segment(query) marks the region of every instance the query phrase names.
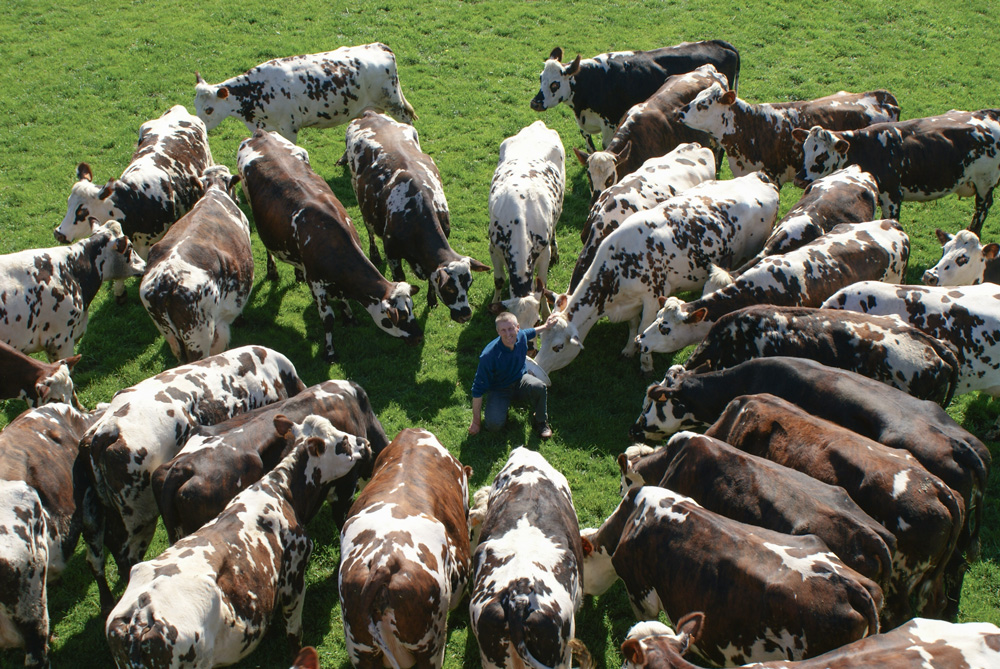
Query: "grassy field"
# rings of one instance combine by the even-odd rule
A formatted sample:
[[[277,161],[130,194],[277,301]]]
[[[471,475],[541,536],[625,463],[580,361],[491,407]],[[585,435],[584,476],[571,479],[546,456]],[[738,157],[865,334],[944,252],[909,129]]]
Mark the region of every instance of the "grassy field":
[[[0,253],[55,245],[51,232],[62,218],[77,162],[90,162],[98,183],[120,174],[132,154],[139,125],[178,103],[193,111],[195,70],[215,83],[271,58],[382,40],[396,51],[402,88],[417,111],[421,146],[439,165],[451,211],[453,248],[488,263],[487,196],[500,142],[539,117],[560,132],[568,152],[566,202],[557,233],[563,261],[550,271],[550,287],[561,290],[569,280],[589,199],[586,176],[569,149],[583,144],[566,105],[538,115],[529,109],[544,58],[556,46],[588,57],[608,50],[645,49],[691,40],[723,38],[739,48],[742,60],[740,96],[754,102],[808,99],[841,90],[890,89],[900,101],[903,118],[997,106],[995,41],[1000,37],[1000,4],[990,0],[785,1],[527,2],[423,0],[180,3],[154,1],[65,3],[43,0],[7,0],[0,13],[0,155]],[[383,333],[362,313],[359,326],[335,331],[339,364],[323,363],[321,326],[307,286],[296,284],[289,266],[281,266],[279,283],[264,281],[263,250],[255,236],[257,280],[244,327],[234,329],[232,345],[263,344],[288,355],[308,385],[332,378],[350,378],[365,387],[389,437],[408,426],[428,428],[474,472],[471,488],[488,484],[516,445],[535,447],[569,478],[582,527],[596,525],[617,506],[618,472],[614,457],[628,445],[626,431],[638,414],[646,384],[635,360],[619,360],[627,326],[604,322],[593,328],[577,361],[554,373],[549,403],[555,438],[540,444],[522,410],[503,434],[468,437],[471,383],[480,349],[494,335],[492,318],[484,308],[493,291],[490,274],[479,275],[471,292],[475,318],[464,326],[449,321],[446,309],[426,310],[426,284],[414,300],[426,337],[422,347],[409,347]],[[90,308],[90,328],[77,349],[84,356],[75,374],[82,402],[89,407],[176,363],[137,298],[137,282],[131,282],[128,306],[118,307],[105,289]],[[110,663],[93,584],[80,548],[49,597],[54,666],[107,667]],[[336,590],[337,530],[324,512],[309,527],[317,546],[309,570],[304,643],[318,645],[324,667],[347,665]],[[1000,486],[995,473],[988,488],[982,558],[966,576],[959,620],[1000,622]],[[955,232],[972,220],[972,200],[947,199],[903,206],[902,222],[911,237],[910,283],[940,256],[934,228]],[[587,600],[577,618],[578,632],[601,666],[620,666],[618,647],[633,619],[620,583],[604,596]],[[344,149],[344,129],[304,130],[298,140],[365,234],[346,168],[335,165]],[[451,615],[447,667],[478,666],[479,656],[464,603]],[[996,420],[1000,406],[975,393],[956,399],[949,413],[970,431],[980,435]],[[237,145],[248,133],[242,124],[229,119],[210,134],[214,159],[235,171]],[[284,667],[290,663],[279,628],[239,667]],[[22,402],[0,402],[0,426],[24,410]],[[1000,211],[994,211],[983,228],[987,241],[1000,237]],[[793,205],[802,192],[789,184],[782,192],[782,214]],[[20,665],[20,652],[0,652],[0,667]],[[673,360],[659,355],[655,370],[659,376]],[[162,529],[148,555],[166,546]]]

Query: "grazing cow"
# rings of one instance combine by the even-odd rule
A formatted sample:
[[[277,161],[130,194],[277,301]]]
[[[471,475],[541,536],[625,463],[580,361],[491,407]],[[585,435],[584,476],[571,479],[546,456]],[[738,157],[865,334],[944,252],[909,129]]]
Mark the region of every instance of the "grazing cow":
[[[559,295],[555,301],[557,320],[544,337],[535,362],[547,372],[564,367],[578,355],[589,330],[604,315],[614,322],[628,321],[630,330],[622,355],[630,356],[636,353],[636,335],[652,322],[658,307],[658,298],[664,298],[676,291],[697,289],[705,282],[711,264],[725,258],[746,258],[757,250],[770,231],[777,217],[779,202],[778,189],[765,175],[759,173],[733,180],[705,182],[671,198],[655,208],[634,214],[602,242],[594,261],[573,293]],[[652,371],[652,356],[645,352],[640,359],[643,372]]]
[[[630,491],[598,530],[584,530],[584,581],[586,594],[603,594],[619,577],[623,580],[634,612],[639,619],[655,620],[661,610],[674,621],[690,610],[704,611],[708,622],[694,649],[701,656],[720,666],[772,659],[803,659],[878,632],[882,593],[877,584],[846,566],[815,535],[793,536],[737,522],[707,510],[688,498],[664,488],[648,486]],[[670,569],[658,568],[669,562]]]
[[[697,144],[687,143],[680,145],[664,156],[649,159],[637,170],[601,192],[592,206],[581,233],[581,239],[584,243],[573,271],[568,291],[574,291],[592,263],[603,240],[621,225],[631,215],[654,207],[687,189],[714,178],[717,163],[710,150]]]
[[[905,451],[885,447],[848,429],[809,414],[787,401],[768,394],[736,397],[726,408],[720,417],[705,433],[744,451],[796,470],[825,483],[843,488],[860,507],[889,530],[897,539],[882,621],[888,629],[916,616],[941,617],[947,605],[944,589],[945,567],[949,564],[963,524],[964,508],[961,499],[937,477],[931,474]]]
[[[664,47],[648,51],[630,51],[606,53],[582,61],[579,54],[569,65],[562,64],[563,50],[558,46],[551,52],[540,75],[540,89],[529,105],[539,113],[564,101],[572,107],[581,133],[592,151],[595,147],[589,135],[601,132],[604,147],[608,147],[615,130],[626,113],[632,106],[646,100],[660,88],[669,76],[689,72],[704,64],[712,64],[719,73],[723,74],[730,89],[737,90],[740,61],[738,50],[726,41],[711,40]]]
[[[86,478],[77,462],[79,439],[99,416],[99,412],[83,413],[66,404],[52,404],[22,413],[0,432],[0,648],[24,647],[26,667],[48,667],[49,622],[47,604],[47,581],[55,580],[75,551],[82,525],[78,499],[86,485]]]
[[[240,119],[251,133],[258,129],[277,132],[294,144],[302,127],[330,128],[346,123],[370,108],[386,111],[402,122],[411,123],[418,116],[405,98],[399,84],[395,56],[389,47],[380,42],[352,47],[341,47],[333,51],[270,60],[219,84],[208,84],[196,72],[196,94],[194,103],[197,114],[210,131],[229,116]]]
[[[319,660],[317,652],[313,646],[307,646],[302,649],[296,657],[290,669],[319,669]]]
[[[448,612],[460,604],[469,576],[470,547],[469,542],[468,467],[463,467],[430,432],[406,428],[376,458],[374,475],[352,506],[340,538],[341,561],[337,577],[347,653],[355,667],[440,667],[444,660]]]
[[[754,305],[725,315],[714,323],[706,336],[684,364],[687,369],[718,370],[758,357],[785,356],[808,358],[829,366],[847,369],[896,387],[917,398],[932,400],[944,407],[950,403],[959,379],[960,363],[955,351],[948,345],[895,317],[804,307],[781,307],[770,305]]]
[[[973,285],[983,283],[1000,283],[1000,262],[997,257],[1000,247],[997,243],[981,244],[977,235],[967,230],[961,230],[953,236],[937,228],[936,235],[942,246],[942,258],[935,266],[925,271],[922,277],[923,283],[929,286],[942,286]]]
[[[1000,665],[1000,628],[988,623],[967,623],[957,624],[943,621],[917,618],[893,630],[856,641],[813,658],[799,661],[776,661],[747,665],[742,669],[855,669],[859,667],[878,667],[882,669],[912,669],[916,667],[966,667],[970,669],[989,669]],[[677,624],[677,633],[658,621],[643,622],[633,626],[621,648],[625,660],[622,669],[702,669],[682,658],[688,647],[699,638],[706,619],[702,612],[685,615]]]
[[[281,614],[292,654],[298,652],[301,644],[306,571],[313,545],[304,528],[322,503],[331,485],[371,452],[364,439],[341,432],[317,415],[297,424],[280,415],[274,418],[274,429],[294,443],[289,453],[271,472],[235,497],[217,519],[171,546],[153,560],[135,565],[121,600],[109,616],[104,629],[114,660],[119,668],[160,667],[211,667],[233,664],[251,653],[266,633],[273,619]]]
[[[902,281],[909,256],[909,239],[897,221],[885,219],[861,224],[841,224],[825,235],[791,252],[766,258],[734,281],[688,304],[675,297],[663,299],[654,321],[639,336],[637,342],[645,356],[655,352],[670,353],[703,340],[716,321],[726,314],[756,304],[783,306],[817,307],[828,297],[844,286],[868,279],[892,283]]]
[[[893,575],[893,558],[896,548],[896,537],[859,507],[840,486],[824,483],[807,474],[739,450],[720,440],[685,431],[673,435],[665,446],[636,456],[627,451],[617,457],[622,474],[622,496],[629,488],[656,485],[689,497],[709,510],[734,520],[793,535],[815,534],[848,566],[876,582],[884,591]]]
[[[268,251],[302,271],[317,304],[325,333],[324,356],[331,361],[335,358],[333,343],[334,303],[339,302],[343,317],[348,320],[352,318],[347,299],[354,299],[363,305],[379,328],[391,335],[416,343],[422,340],[422,332],[414,317],[412,296],[420,288],[403,282],[389,282],[363,254],[359,238],[343,206],[325,181],[309,167],[307,154],[279,135],[258,130],[240,145],[238,156],[239,171],[250,201],[258,234]],[[269,264],[268,277],[277,279],[276,269],[271,273],[273,259]]]
[[[197,426],[218,423],[235,415],[294,395],[304,389],[292,363],[280,353],[260,346],[245,346],[164,372],[116,393],[102,418],[88,430],[79,444],[95,492],[85,507],[84,537],[88,545],[88,560],[96,578],[104,611],[112,602],[104,572],[104,544],[109,547],[123,576],[143,557],[155,530],[158,511],[151,485],[151,476],[160,465],[174,457]]]
[[[436,306],[438,296],[449,309],[452,320],[462,324],[471,318],[472,312],[468,300],[468,291],[472,282],[472,272],[489,271],[489,267],[470,257],[458,254],[449,244],[450,217],[439,172],[432,158],[421,150],[416,130],[411,126],[398,123],[384,115],[369,111],[349,124],[346,136],[346,152],[352,176],[352,183],[369,236],[371,262],[381,263],[375,236],[382,237],[386,257],[395,281],[404,281],[402,261],[406,259],[419,279],[428,280],[428,307]]]
[[[157,468],[152,475],[153,490],[171,544],[193,532],[217,516],[233,497],[272,469],[289,452],[290,444],[273,430],[273,418],[280,413],[296,423],[312,415],[322,416],[340,431],[366,438],[375,457],[389,443],[362,387],[350,381],[329,380],[301,391],[294,396],[236,416],[215,425],[198,427],[174,458]],[[332,491],[336,495],[334,517],[341,525],[351,503],[357,478],[370,478],[372,462],[360,459],[351,473],[339,478]]]
[[[550,261],[558,262],[555,229],[562,211],[565,186],[565,152],[559,134],[538,120],[500,143],[498,163],[491,184],[489,198],[489,237],[495,289],[491,309],[498,312],[501,306],[515,315],[521,328],[533,327],[537,321]],[[500,303],[505,271],[510,281],[510,298]]]
[[[575,638],[575,613],[582,604],[583,555],[579,528],[570,489],[565,477],[536,452],[520,447],[513,451],[504,467],[495,479],[487,500],[477,496],[486,505],[478,545],[473,556],[473,578],[469,605],[471,626],[480,647],[482,666],[488,669],[511,667],[570,667],[574,649],[570,642]]]
[[[78,354],[54,363],[43,363],[22,353],[0,339],[0,399],[18,398],[24,400],[30,408],[50,403],[64,403],[71,404],[78,409],[83,409],[78,400],[70,373],[82,356]]]
[[[231,324],[242,312],[252,289],[254,268],[248,221],[236,203],[233,189],[240,176],[232,177],[225,165],[207,169],[203,178],[205,194],[191,210],[167,231],[166,235],[150,249],[145,275],[140,285],[140,299],[163,336],[181,365],[223,352],[229,345]]]
[[[632,107],[622,120],[606,149],[588,154],[574,147],[574,152],[582,165],[586,168],[592,193],[596,196],[641,166],[649,159],[665,155],[684,143],[694,143],[713,149],[717,165],[722,158],[721,147],[710,135],[677,123],[674,116],[677,111],[714,83],[726,88],[726,79],[709,63],[686,73],[670,76],[650,98]]]
[[[0,256],[0,340],[27,354],[45,351],[50,362],[72,356],[77,342],[85,333],[88,321],[88,309],[103,281],[142,275],[146,264],[138,255],[116,220],[100,226],[87,238],[66,247],[27,250]]]
[[[125,234],[134,245],[139,256],[145,260],[151,246],[163,236],[167,229],[193,206],[203,193],[200,177],[213,162],[204,124],[179,104],[157,118],[140,125],[137,147],[128,166],[118,179],[111,178],[104,186],[93,184],[93,172],[87,163],[80,163],[76,171],[77,181],[72,187],[64,219],[54,231],[55,238],[63,244],[88,237],[109,219],[119,221]],[[114,293],[119,302],[124,301],[124,283],[119,280],[114,285]]]
[[[899,121],[899,108],[896,100],[888,91],[878,90],[859,94],[842,92],[812,100],[770,104],[752,104],[738,98],[736,92],[714,83],[677,112],[677,122],[708,134],[725,149],[734,177],[762,170],[770,174],[781,184],[793,180],[801,167],[803,159],[801,144],[796,142],[792,134],[794,129],[808,129],[815,126],[837,130],[849,130],[863,128],[875,123]]]
[[[890,123],[881,123],[859,130],[836,132],[815,127],[808,131],[797,129],[794,137],[803,144],[804,161],[796,182],[806,183],[850,164],[857,164],[878,182],[883,216],[898,219],[902,201],[931,201],[953,192],[960,196],[976,195],[974,218],[967,228],[978,236],[992,203],[993,190],[1000,179],[1000,110],[987,109],[974,112],[952,110],[943,115]]]

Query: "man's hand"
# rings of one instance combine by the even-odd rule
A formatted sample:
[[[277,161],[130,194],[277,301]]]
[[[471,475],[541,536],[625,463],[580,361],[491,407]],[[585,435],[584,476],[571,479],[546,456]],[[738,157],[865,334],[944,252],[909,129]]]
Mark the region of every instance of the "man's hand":
[[[548,317],[544,324],[540,325],[535,328],[536,332],[543,332],[549,329],[558,322],[558,317],[556,313],[551,313]]]
[[[473,421],[470,425],[468,429],[468,435],[475,435],[479,433],[480,429],[480,425],[479,421]]]

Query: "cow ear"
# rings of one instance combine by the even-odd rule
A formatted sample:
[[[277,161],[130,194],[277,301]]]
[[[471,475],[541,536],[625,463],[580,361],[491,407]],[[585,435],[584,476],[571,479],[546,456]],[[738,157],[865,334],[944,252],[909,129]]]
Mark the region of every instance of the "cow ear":
[[[629,464],[628,458],[625,453],[621,453],[617,456],[617,460],[621,473],[623,476],[628,474],[630,469]]]
[[[111,178],[103,188],[98,192],[97,197],[99,200],[103,200],[109,197],[113,193],[116,180],[117,179]]]
[[[720,98],[720,103],[728,106],[732,105],[735,101],[737,96],[736,91],[732,90],[727,90]]]
[[[575,335],[570,338],[569,343],[575,346],[578,346],[581,350],[584,348],[581,341],[578,336]]]
[[[128,246],[129,241],[127,237],[123,236],[118,238],[115,244],[115,249],[116,253],[122,255],[126,253]]]
[[[470,269],[475,272],[479,272],[490,271],[491,267],[475,259],[470,257]]]
[[[682,617],[678,622],[676,630],[677,634],[684,637],[685,646],[682,652],[686,651],[687,647],[691,642],[695,642],[700,638],[704,623],[705,617],[704,613],[700,612],[693,612]]]
[[[399,310],[394,307],[390,307],[386,310],[386,314],[391,323],[395,326],[398,326],[399,322]]]
[[[798,145],[804,143],[809,134],[808,131],[802,128],[795,128],[792,132],[793,138]]]
[[[50,392],[50,388],[45,384],[40,382],[35,384],[35,388],[36,394],[40,402],[44,401]]]
[[[577,148],[578,147],[573,147],[574,154],[575,154],[579,162],[582,166],[587,167],[587,164],[590,154]]]
[[[283,414],[279,414],[274,417],[273,422],[276,434],[287,439],[292,435],[293,422],[288,417]]]
[[[846,153],[849,148],[849,142],[843,139],[837,139],[833,145],[834,151],[842,155]]]
[[[558,296],[555,292],[547,289],[543,290],[543,295],[550,307],[551,310],[554,306]]]
[[[77,165],[76,172],[77,180],[81,180],[92,181],[93,177],[92,171],[90,166],[86,162],[82,162]]]
[[[632,146],[632,142],[630,138],[622,149],[618,154],[615,160],[616,165],[620,165],[628,160],[631,150]]]
[[[317,457],[323,455],[326,450],[326,442],[322,439],[318,437],[311,437],[306,440],[306,447],[307,451],[311,457]]]
[[[82,354],[77,354],[62,360],[61,362],[67,365],[68,368],[71,372],[75,366],[80,360],[82,358]]]
[[[420,285],[410,285],[409,295],[412,296],[418,293],[420,289]]]
[[[707,308],[703,307],[696,310],[689,315],[685,318],[684,322],[688,324],[695,324],[700,323],[704,320],[707,315]]]
[[[660,296],[657,298],[659,306],[661,309],[665,304],[667,300],[667,296]]]
[[[565,68],[564,67],[563,74],[565,76],[575,76],[579,72],[580,68],[581,55],[579,53],[572,63]]]
[[[229,95],[229,88],[224,86],[219,88],[216,94],[219,99],[226,99]]]
[[[983,247],[983,255],[985,259],[993,259],[997,257],[998,251],[1000,251],[1000,246],[996,243],[990,243]]]
[[[504,311],[506,311],[506,309],[502,302],[497,302],[491,303],[486,307],[488,311],[495,316],[498,315]]]
[[[560,294],[555,297],[554,305],[556,310],[561,311],[565,310],[568,303],[568,295],[564,294]]]
[[[621,646],[621,651],[624,659],[631,664],[642,666],[645,662],[644,653],[639,640],[632,638],[625,641]]]
[[[952,239],[952,235],[940,229],[936,229],[935,234],[940,244],[944,245]]]
[[[668,391],[666,387],[657,384],[650,387],[647,392],[647,397],[654,402],[665,402],[668,398]]]
[[[540,293],[545,293],[545,283],[541,276],[535,277],[535,292]]]
[[[590,540],[585,537],[581,537],[581,543],[582,553],[585,558],[591,555],[594,551],[594,547]]]
[[[553,59],[557,61],[561,62],[563,56],[563,52],[562,48],[557,46],[552,51],[549,56],[549,59]]]
[[[195,72],[196,78],[196,84],[204,84],[206,83],[198,71]]]

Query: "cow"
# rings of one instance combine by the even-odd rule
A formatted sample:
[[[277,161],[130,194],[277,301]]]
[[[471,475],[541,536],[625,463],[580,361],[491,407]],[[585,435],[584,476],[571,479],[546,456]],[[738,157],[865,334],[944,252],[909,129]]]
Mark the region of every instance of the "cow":
[[[858,667],[879,667],[883,669],[910,669],[916,667],[967,667],[971,669],[987,669],[1000,665],[1000,628],[992,624],[976,622],[957,624],[939,620],[916,618],[893,630],[856,641],[813,658],[799,661],[776,661],[747,665],[742,669],[854,669]],[[706,618],[702,612],[687,614],[677,622],[677,633],[659,621],[641,622],[631,628],[620,650],[625,659],[622,669],[702,669],[682,658],[688,647],[699,638]]]
[[[514,313],[521,328],[533,327],[538,319],[550,261],[558,262],[555,228],[562,211],[565,186],[565,152],[558,132],[548,128],[539,119],[500,144],[498,163],[491,182],[488,204],[490,251],[494,277],[494,291],[490,310],[498,312],[502,308]],[[509,276],[509,299],[500,303],[505,273]]]
[[[0,648],[24,647],[26,667],[48,667],[49,621],[47,603],[47,582],[56,580],[75,550],[83,526],[78,499],[87,483],[82,469],[77,466],[78,441],[98,417],[100,412],[84,413],[67,404],[51,404],[21,413],[0,432]]]
[[[290,669],[319,669],[319,660],[317,650],[312,646],[307,646],[302,649],[296,657]]]
[[[862,93],[840,92],[813,100],[768,104],[752,104],[738,98],[735,91],[715,83],[698,94],[694,99],[677,111],[676,122],[708,134],[725,149],[731,170],[736,177],[763,169],[781,184],[794,180],[803,162],[802,145],[794,140],[793,130],[817,126],[834,130],[850,130],[864,128],[875,123],[898,121],[900,111],[896,100],[888,91],[879,90]]]
[[[333,331],[334,320],[333,304],[338,301],[346,321],[352,318],[347,299],[354,299],[363,305],[379,328],[391,335],[415,343],[422,341],[422,332],[414,316],[412,297],[420,288],[403,282],[389,282],[363,254],[358,235],[343,206],[325,181],[309,167],[307,153],[279,135],[258,130],[252,137],[242,142],[238,152],[238,166],[244,188],[249,198],[258,234],[268,251],[301,271],[309,285],[318,307],[325,334],[324,355],[328,361],[334,360]],[[268,277],[276,280],[277,273],[270,259]]]
[[[879,185],[882,216],[898,219],[902,201],[931,201],[952,193],[962,196],[975,195],[975,212],[968,229],[979,236],[992,202],[993,190],[1000,179],[1000,109],[988,109],[972,112],[953,110],[942,115],[890,123],[880,123],[858,130],[837,132],[817,127],[808,130],[798,129],[794,132],[797,141],[801,142],[804,160],[796,181],[800,186],[850,164],[856,164],[875,178]]]
[[[603,240],[621,225],[632,214],[655,207],[671,197],[713,178],[716,170],[716,162],[710,150],[693,143],[686,143],[680,145],[664,156],[647,159],[639,169],[602,191],[591,208],[581,233],[582,248],[572,274],[568,292],[574,291],[592,263]]]
[[[666,446],[637,455],[628,450],[617,457],[622,474],[622,496],[631,488],[647,485],[657,485],[689,497],[709,510],[734,520],[793,535],[815,534],[848,566],[877,583],[885,591],[890,580],[894,576],[893,559],[896,549],[896,537],[853,501],[842,487],[822,482],[807,474],[755,455],[743,452],[720,440],[686,431],[673,434]]]
[[[909,256],[909,238],[896,220],[884,219],[861,224],[841,224],[825,235],[791,252],[768,257],[730,283],[687,304],[676,297],[664,298],[654,320],[636,339],[644,356],[655,352],[670,353],[703,340],[715,322],[725,315],[750,305],[765,304],[780,306],[819,307],[823,301],[842,287],[868,279],[893,283],[903,280]]]
[[[244,73],[217,84],[207,84],[197,71],[194,104],[197,115],[210,131],[229,116],[241,120],[252,134],[257,129],[276,132],[294,144],[300,129],[306,127],[329,128],[346,123],[370,108],[386,111],[400,121],[410,124],[418,117],[399,86],[395,55],[389,47],[380,42],[364,45],[339,48],[333,51],[274,59],[260,64]]]
[[[273,430],[273,418],[280,413],[298,424],[310,415],[322,416],[339,430],[367,439],[374,457],[378,455],[389,442],[363,388],[350,381],[330,380],[306,389],[289,398],[240,414],[218,424],[198,426],[177,455],[157,468],[152,475],[152,487],[170,543],[174,543],[216,517],[233,497],[272,469],[288,452],[291,444]],[[372,463],[362,458],[350,474],[340,477],[332,490],[336,496],[334,514],[338,526],[342,524],[352,499],[358,478],[370,478]]]
[[[145,273],[140,284],[140,299],[179,363],[184,364],[223,352],[229,345],[231,324],[242,312],[252,290],[254,269],[248,220],[236,203],[234,188],[240,176],[231,176],[226,166],[214,166],[206,170],[203,178],[204,196],[150,249]]]
[[[793,536],[741,523],[706,510],[691,499],[664,488],[649,486],[631,490],[600,528],[583,530],[585,594],[600,595],[621,577],[637,619],[655,620],[661,610],[674,622],[691,610],[704,611],[709,624],[694,648],[698,655],[719,666],[774,659],[803,659],[878,632],[882,593],[877,584],[846,566],[815,535]],[[670,569],[659,567],[669,561]]]
[[[489,271],[489,267],[471,257],[458,254],[449,244],[450,216],[439,172],[432,158],[421,150],[417,133],[412,126],[401,124],[382,114],[368,111],[349,124],[346,135],[346,149],[353,187],[369,236],[369,254],[372,262],[381,263],[375,236],[381,237],[394,282],[405,280],[401,261],[406,260],[418,278],[428,281],[428,307],[436,306],[438,297],[448,307],[452,321],[466,323],[473,315],[467,298],[473,272]]]
[[[728,88],[737,90],[740,64],[739,52],[733,45],[721,40],[686,43],[645,51],[629,51],[606,53],[582,61],[579,54],[570,64],[562,64],[563,51],[559,46],[552,50],[540,75],[540,89],[529,105],[535,111],[540,112],[565,102],[572,107],[580,131],[591,150],[595,148],[589,135],[600,132],[604,147],[608,147],[615,130],[626,113],[632,106],[646,100],[660,88],[669,76],[689,72],[702,65],[711,64],[725,77]]]
[[[103,187],[93,183],[93,171],[87,163],[80,162],[76,170],[77,182],[72,186],[64,219],[54,230],[54,237],[62,244],[88,237],[109,220],[118,221],[140,257],[145,260],[152,245],[164,235],[168,227],[188,211],[204,193],[200,178],[206,169],[214,164],[204,124],[180,105],[176,105],[156,119],[147,121],[140,126],[138,142],[130,162],[119,178],[111,178]],[[119,280],[114,283],[114,293],[119,304],[125,300],[124,283]]]
[[[951,235],[937,228],[936,235],[942,246],[942,258],[935,266],[925,271],[921,278],[924,284],[930,286],[942,286],[973,285],[983,283],[1000,283],[1000,262],[997,257],[1000,246],[996,243],[981,244],[977,235],[967,230],[960,230],[955,235]]]
[[[652,209],[634,214],[601,243],[594,261],[575,290],[556,297],[554,314],[559,318],[544,336],[535,362],[547,372],[564,367],[578,355],[589,330],[604,315],[614,322],[629,321],[629,335],[622,356],[633,356],[636,351],[636,335],[649,325],[656,314],[659,299],[680,290],[691,290],[702,286],[708,275],[709,266],[725,257],[745,258],[755,253],[770,231],[778,215],[779,199],[777,186],[760,172],[733,180],[705,182],[673,197]],[[644,351],[639,364],[644,372],[652,371],[652,356]]]
[[[51,362],[73,356],[76,343],[84,336],[88,321],[88,309],[102,282],[141,275],[145,270],[145,264],[116,220],[97,227],[89,237],[65,247],[25,250],[0,257],[0,339],[19,351],[27,354],[44,351]]]
[[[155,531],[158,512],[151,485],[151,476],[160,465],[174,457],[197,426],[218,423],[235,415],[294,395],[305,388],[292,363],[278,352],[259,346],[244,346],[163,372],[115,394],[103,416],[84,435],[79,445],[94,492],[84,502],[84,536],[88,550],[88,561],[97,582],[103,611],[110,607],[112,599],[104,572],[104,546],[108,545],[123,577],[143,557]]]
[[[944,589],[946,565],[959,566],[951,560],[963,523],[965,510],[961,498],[904,451],[885,447],[848,429],[811,415],[789,402],[768,394],[735,397],[705,434],[746,452],[794,469],[825,483],[843,488],[861,508],[893,533],[896,539],[889,587],[885,589],[884,627],[892,628],[915,616],[941,617],[947,605]]]
[[[82,356],[78,354],[62,360],[46,364],[22,353],[0,339],[0,399],[18,398],[24,400],[29,408],[51,403],[63,403],[72,404],[75,408],[83,410],[76,395],[75,388],[70,374]]]
[[[726,79],[709,63],[686,73],[671,75],[653,95],[629,109],[620,123],[606,149],[588,154],[574,147],[574,152],[578,160],[587,170],[591,191],[595,197],[627,175],[635,171],[647,160],[665,155],[684,143],[693,143],[712,149],[718,166],[722,156],[721,147],[710,135],[677,123],[674,117],[677,111],[714,83],[727,88]]]
[[[580,532],[569,486],[564,476],[550,465],[539,453],[520,447],[511,452],[506,464],[496,477],[487,497],[478,496],[485,508],[477,546],[473,555],[473,573],[469,606],[471,627],[479,644],[482,666],[488,669],[511,667],[557,667],[569,669],[574,653],[590,656],[580,642],[571,643],[575,638],[575,613],[583,602],[583,556]]]
[[[359,459],[371,456],[366,440],[338,430],[322,417],[310,416],[298,425],[280,414],[274,418],[274,430],[294,443],[288,455],[268,474],[235,497],[215,520],[169,547],[155,559],[134,565],[123,597],[107,619],[104,632],[117,667],[210,667],[232,664],[252,653],[276,616],[281,615],[292,654],[300,651],[306,568],[314,545],[304,529],[321,505],[332,483],[349,471]]]
[[[786,356],[808,358],[829,366],[850,370],[898,388],[917,398],[931,400],[945,407],[951,402],[959,380],[960,363],[955,351],[951,346],[894,317],[807,307],[782,307],[770,305],[753,305],[725,315],[715,322],[705,337],[685,363],[686,369],[719,370],[757,357]]]
[[[447,614],[461,602],[468,579],[470,555],[469,532],[468,478],[472,469],[462,466],[429,431],[405,428],[377,457],[372,478],[356,500],[341,531],[338,585],[346,648],[352,664],[357,667],[406,666],[441,667],[446,649]]]

